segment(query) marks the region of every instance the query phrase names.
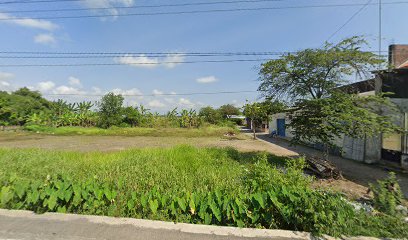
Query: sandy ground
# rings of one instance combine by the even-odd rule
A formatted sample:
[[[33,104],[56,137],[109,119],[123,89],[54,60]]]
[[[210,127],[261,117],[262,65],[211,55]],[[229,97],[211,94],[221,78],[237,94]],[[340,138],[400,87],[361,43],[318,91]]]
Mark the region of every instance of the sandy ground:
[[[35,148],[82,151],[84,152],[91,151],[116,151],[131,148],[162,147],[169,147],[181,144],[188,144],[203,147],[207,146],[228,147],[232,147],[244,152],[265,151],[278,156],[294,156],[300,154],[305,154],[319,155],[320,152],[310,148],[302,146],[292,147],[286,140],[273,139],[264,134],[258,134],[258,140],[253,140],[250,134],[244,133],[240,134],[236,138],[228,139],[217,137],[189,138],[179,137],[137,137],[115,136],[58,136],[19,132],[21,133],[7,132],[0,132],[0,147],[13,148]],[[372,183],[379,179],[387,177],[389,170],[383,167],[364,164],[334,156],[331,156],[331,161],[335,163],[343,172],[344,180],[331,181],[323,180],[315,183],[321,186],[341,191],[353,198],[358,198],[364,195],[367,191],[368,183]],[[406,197],[408,197],[408,174],[404,173],[398,173],[397,177]]]

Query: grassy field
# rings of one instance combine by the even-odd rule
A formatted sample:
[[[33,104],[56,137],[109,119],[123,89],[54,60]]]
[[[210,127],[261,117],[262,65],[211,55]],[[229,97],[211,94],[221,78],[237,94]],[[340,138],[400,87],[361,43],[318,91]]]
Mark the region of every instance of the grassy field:
[[[337,236],[342,234],[353,235],[366,235],[386,237],[399,237],[408,235],[408,226],[398,218],[383,214],[371,215],[357,211],[339,194],[312,187],[312,178],[304,175],[302,170],[304,162],[300,159],[292,160],[265,154],[242,153],[230,148],[199,148],[183,145],[164,149],[142,149],[105,153],[93,152],[83,153],[71,151],[63,151],[31,149],[0,149],[0,207],[15,209],[29,209],[37,212],[52,211],[143,218],[192,223],[263,228],[275,228],[308,231],[318,235],[324,233]]]
[[[166,190],[206,191],[216,189],[226,189],[230,191],[243,191],[242,178],[245,165],[251,162],[252,154],[243,155],[232,149],[202,148],[196,148],[188,146],[180,146],[169,149],[139,149],[110,153],[102,153],[94,152],[88,153],[53,151],[35,150],[18,150],[4,149],[0,150],[0,179],[14,174],[18,177],[32,180],[37,179],[45,179],[47,175],[67,175],[79,181],[84,181],[93,176],[103,182],[115,184],[119,178],[125,179],[131,190],[147,190],[155,186]]]
[[[239,131],[235,128],[230,127],[210,126],[189,129],[185,128],[141,128],[143,127],[125,128],[114,127],[107,129],[92,127],[87,128],[79,127],[61,127],[57,128],[44,126],[30,125],[32,126],[27,126],[23,129],[33,132],[48,134],[60,135],[67,136],[74,135],[109,136],[149,136],[164,137],[168,136],[187,137],[199,137],[222,136],[228,132],[238,133]]]

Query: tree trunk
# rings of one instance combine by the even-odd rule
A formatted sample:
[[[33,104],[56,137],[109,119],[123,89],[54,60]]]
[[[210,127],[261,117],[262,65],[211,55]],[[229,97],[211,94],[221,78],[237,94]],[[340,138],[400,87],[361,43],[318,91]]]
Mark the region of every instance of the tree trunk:
[[[251,127],[253,131],[253,137],[255,141],[256,139],[256,129],[254,123],[253,119],[252,121],[251,119]]]

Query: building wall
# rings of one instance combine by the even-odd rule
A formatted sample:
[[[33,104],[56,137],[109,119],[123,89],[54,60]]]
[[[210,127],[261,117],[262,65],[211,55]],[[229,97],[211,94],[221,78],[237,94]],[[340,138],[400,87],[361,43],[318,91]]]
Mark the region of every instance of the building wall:
[[[402,64],[407,61],[408,57],[408,45],[390,45],[389,48],[389,64],[390,62],[391,66],[398,67]]]

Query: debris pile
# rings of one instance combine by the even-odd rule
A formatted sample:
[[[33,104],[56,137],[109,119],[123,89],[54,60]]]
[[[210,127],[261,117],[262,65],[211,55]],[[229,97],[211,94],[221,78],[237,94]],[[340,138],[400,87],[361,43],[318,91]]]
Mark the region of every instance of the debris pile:
[[[342,175],[339,169],[332,163],[322,158],[315,156],[306,156],[307,165],[307,169],[311,171],[314,174],[321,178],[330,179],[341,179]]]

